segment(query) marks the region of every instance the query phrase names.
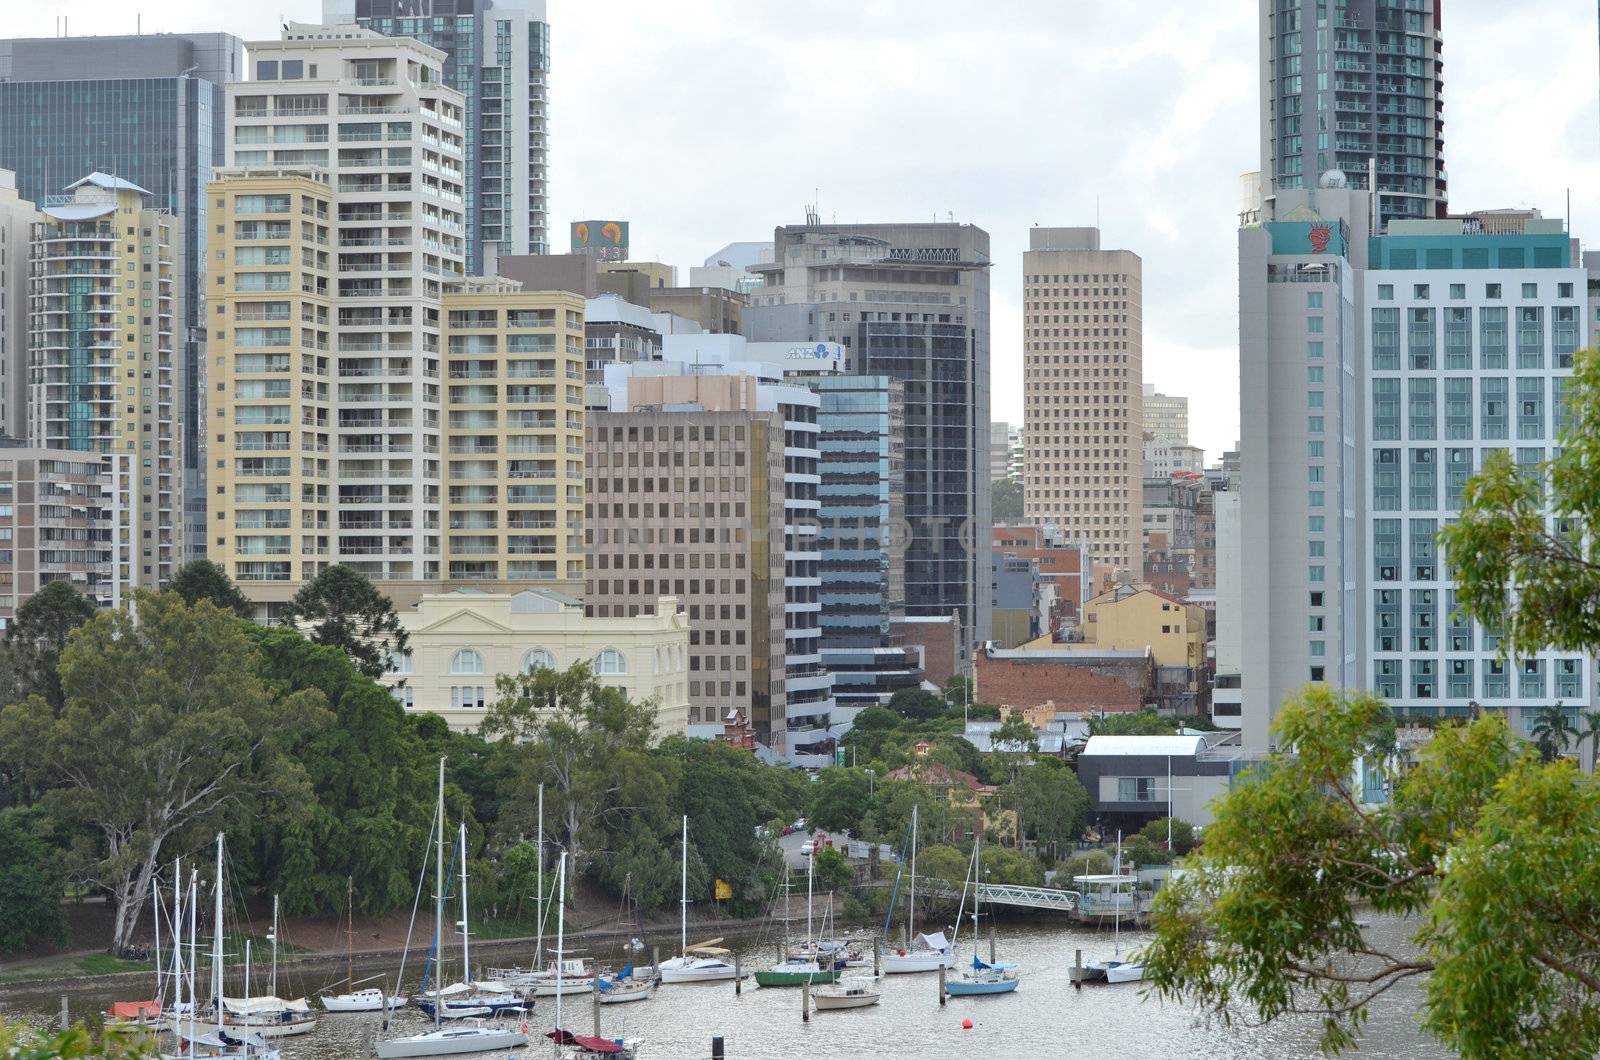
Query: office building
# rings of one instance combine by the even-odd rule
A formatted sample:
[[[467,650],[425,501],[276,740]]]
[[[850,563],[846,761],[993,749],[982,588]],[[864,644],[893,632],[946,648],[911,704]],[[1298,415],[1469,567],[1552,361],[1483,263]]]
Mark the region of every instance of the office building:
[[[1144,431],[1143,454],[1143,476],[1146,480],[1167,478],[1176,475],[1204,475],[1204,450],[1198,447],[1172,441],[1166,436],[1148,430]]]
[[[394,669],[383,678],[406,711],[438,714],[456,731],[477,732],[495,699],[495,676],[548,668],[563,671],[578,663],[588,663],[600,683],[623,690],[634,703],[654,705],[658,737],[687,733],[688,620],[673,598],[660,598],[642,614],[626,617],[588,617],[580,600],[545,588],[528,588],[512,594],[466,589],[424,596],[413,606],[396,613],[409,638],[409,655],[394,658]]]
[[[1247,558],[1240,595],[1243,746],[1255,752],[1268,747],[1268,727],[1278,705],[1312,681],[1353,688],[1360,682],[1359,573],[1344,566],[1362,553],[1359,524],[1361,469],[1354,449],[1360,432],[1364,369],[1360,346],[1359,278],[1366,265],[1369,195],[1348,188],[1326,187],[1305,191],[1282,190],[1259,222],[1240,229],[1240,450],[1239,556]]]
[[[1011,439],[1012,431],[1009,425],[1002,421],[990,423],[990,479],[991,483],[1009,478],[1011,474]]]
[[[1364,309],[1359,326],[1367,342],[1360,461],[1362,536],[1371,561],[1356,573],[1364,587],[1357,681],[1385,697],[1403,715],[1468,717],[1473,703],[1506,711],[1515,729],[1526,735],[1538,709],[1561,702],[1575,711],[1593,701],[1594,660],[1584,652],[1551,650],[1520,658],[1500,659],[1495,633],[1457,615],[1453,579],[1435,543],[1436,532],[1460,513],[1465,483],[1492,452],[1507,452],[1520,467],[1534,468],[1557,453],[1568,416],[1564,396],[1584,334],[1588,280],[1563,221],[1531,214],[1507,229],[1502,214],[1388,223],[1386,233],[1370,240],[1369,268],[1359,280]]]
[[[1140,495],[1143,471],[1141,265],[1140,257],[1128,250],[1102,250],[1098,228],[1031,228],[1029,250],[1024,253],[1024,354],[1025,448],[1024,515],[1027,522],[1054,524],[1070,539],[1083,541],[1093,552],[1096,565],[1136,573],[1142,566]]]
[[[785,551],[784,420],[780,411],[760,409],[753,376],[724,376],[681,380],[696,385],[696,402],[640,403],[629,410],[588,414],[585,537],[587,552],[586,614],[600,618],[647,615],[659,594],[681,600],[689,619],[688,724],[690,735],[716,736],[732,711],[747,719],[761,743],[778,751],[786,747],[785,670]]]
[[[744,331],[749,340],[798,343],[836,342],[846,347],[851,372],[893,378],[904,384],[907,546],[906,551],[906,608],[908,616],[944,619],[956,612],[966,651],[988,634],[990,564],[989,413],[990,409],[989,236],[976,226],[952,223],[823,225],[813,216],[808,224],[775,229],[773,262],[748,266],[764,278],[744,312]]]
[[[673,314],[693,321],[708,333],[737,335],[742,333],[742,319],[745,306],[745,295],[721,287],[652,287],[649,292],[647,305],[653,312]]]
[[[467,270],[476,275],[496,275],[500,256],[542,254],[549,252],[548,187],[549,142],[547,85],[550,66],[550,35],[544,0],[446,0],[423,4],[410,0],[323,0],[323,20],[330,25],[353,23],[387,36],[413,38],[444,52],[439,67],[445,85],[459,93],[464,102],[463,133],[465,180],[462,189]]]
[[[1144,432],[1173,445],[1188,445],[1189,418],[1188,397],[1159,394],[1152,383],[1144,383],[1142,400]]]
[[[111,577],[120,587],[159,586],[167,581],[182,562],[183,508],[182,440],[179,433],[177,344],[182,324],[178,316],[177,219],[151,204],[148,192],[124,179],[96,172],[68,186],[67,194],[51,198],[32,228],[29,255],[29,436],[32,446],[99,454],[112,480],[111,508],[116,512]]]
[[[0,168],[0,436],[19,438],[27,436],[28,350],[29,320],[28,284],[31,227],[37,215],[35,205],[18,194],[14,173]]]
[[[225,163],[224,84],[244,76],[244,50],[240,39],[226,33],[164,34],[12,39],[0,42],[0,167],[16,172],[16,188],[22,199],[44,206],[68,183],[90,172],[104,172],[148,191],[148,205],[173,217],[175,224],[176,314],[174,385],[179,390],[174,417],[181,429],[181,464],[186,505],[182,537],[187,559],[205,555],[204,364],[207,206],[204,192],[212,167]]]
[[[1342,170],[1352,188],[1368,189],[1371,175],[1376,176],[1378,230],[1390,219],[1444,217],[1448,207],[1443,153],[1441,0],[1260,0],[1260,155],[1267,199],[1282,191],[1315,189],[1323,173]]]
[[[114,579],[113,543],[117,530],[112,474],[106,460],[95,455],[32,447],[7,439],[0,442],[0,568],[0,630],[7,628],[32,595],[51,581],[65,580],[102,606],[115,607],[123,600],[123,584]]]
[[[211,234],[219,281],[212,286],[215,473],[229,478],[211,490],[213,549],[243,590],[270,612],[327,563],[343,562],[380,581],[402,606],[449,583],[578,588],[582,575],[579,511],[582,501],[582,297],[568,292],[525,292],[513,280],[469,280],[465,275],[462,95],[442,83],[443,52],[423,44],[347,26],[290,26],[283,40],[251,44],[256,80],[229,85],[228,121],[235,166],[220,172],[210,195],[219,219]],[[321,144],[289,167],[279,143]]]
[[[818,396],[818,461],[820,646],[823,665],[833,676],[835,730],[845,731],[863,706],[886,705],[896,690],[917,685],[922,671],[917,651],[895,641],[892,622],[905,612],[904,543],[898,537],[904,517],[904,385],[888,377],[833,373],[803,380]]]
[[[718,287],[744,295],[751,295],[763,282],[761,276],[751,271],[750,266],[772,262],[773,248],[770,242],[732,242],[706,258],[702,266],[690,267],[689,287]]]
[[[996,525],[992,531],[992,545],[995,555],[1005,555],[1033,562],[1041,577],[1053,583],[1048,620],[1040,630],[1040,634],[1077,625],[1081,618],[1083,604],[1098,592],[1093,559],[1082,544],[1068,542],[1057,527],[1025,525]]]

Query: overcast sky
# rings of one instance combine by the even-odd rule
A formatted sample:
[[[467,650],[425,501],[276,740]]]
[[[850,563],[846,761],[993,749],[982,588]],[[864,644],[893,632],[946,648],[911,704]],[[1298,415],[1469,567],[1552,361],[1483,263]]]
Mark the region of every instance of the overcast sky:
[[[1104,246],[1132,248],[1144,261],[1145,381],[1191,399],[1192,440],[1213,460],[1238,437],[1235,225],[1241,173],[1258,168],[1256,0],[1213,0],[1204,4],[1087,0],[698,0],[671,4],[632,0],[549,0],[552,46],[552,245],[565,251],[568,221],[588,217],[628,219],[635,258],[665,260],[685,269],[732,240],[769,239],[775,224],[800,222],[814,196],[828,221],[959,220],[986,228],[993,242],[993,418],[1021,420],[1020,264],[1029,225],[1102,225]],[[1452,206],[1458,210],[1532,204],[1559,216],[1571,187],[1574,232],[1600,247],[1600,115],[1597,111],[1597,8],[1588,0],[1451,0],[1444,5],[1446,152]],[[144,31],[229,31],[250,40],[276,36],[278,21],[320,19],[321,0],[151,0],[141,6]],[[74,34],[133,32],[139,0],[10,1],[0,19],[2,36],[52,35],[64,13]]]

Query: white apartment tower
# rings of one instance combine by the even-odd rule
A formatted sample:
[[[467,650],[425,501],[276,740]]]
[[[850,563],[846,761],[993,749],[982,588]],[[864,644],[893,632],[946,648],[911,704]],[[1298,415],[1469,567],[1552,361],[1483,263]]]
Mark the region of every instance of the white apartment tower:
[[[1134,573],[1142,570],[1143,391],[1142,386],[1142,262],[1131,250],[1102,250],[1098,228],[1035,228],[1030,230],[1030,249],[1024,253],[1024,453],[1024,516],[1030,524],[1055,524],[1069,540],[1085,542],[1098,564]]]

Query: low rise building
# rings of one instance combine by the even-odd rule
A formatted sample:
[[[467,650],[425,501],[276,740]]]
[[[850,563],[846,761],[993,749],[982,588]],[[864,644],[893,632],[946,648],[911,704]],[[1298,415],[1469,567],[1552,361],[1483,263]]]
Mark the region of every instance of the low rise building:
[[[1094,563],[1083,542],[1069,542],[1056,526],[996,525],[991,530],[992,551],[997,557],[1003,554],[1019,560],[1031,560],[1036,564],[1040,579],[1054,584],[1049,612],[1039,631],[1040,635],[1077,624],[1081,617],[1083,604],[1094,595]]]
[[[1137,711],[1156,702],[1156,662],[1150,649],[1111,649],[1038,642],[1013,649],[985,648],[976,654],[974,699],[978,702],[1025,710],[1047,707],[1052,710],[1093,714]]]
[[[536,587],[513,593],[490,593],[469,589],[422,596],[416,605],[397,614],[409,637],[410,656],[393,660],[396,668],[384,679],[407,711],[439,714],[456,731],[476,731],[495,699],[495,677],[545,667],[562,670],[581,662],[589,663],[602,682],[623,690],[635,702],[655,703],[658,735],[686,734],[688,722],[689,622],[674,596],[657,597],[645,613],[626,616],[585,616],[583,602],[555,591]]]
[[[1090,796],[1090,819],[1104,832],[1115,827],[1129,833],[1168,815],[1201,827],[1211,822],[1211,802],[1226,790],[1245,763],[1237,743],[1237,734],[1209,734],[1160,736],[1091,736],[1077,758],[1078,776]]]

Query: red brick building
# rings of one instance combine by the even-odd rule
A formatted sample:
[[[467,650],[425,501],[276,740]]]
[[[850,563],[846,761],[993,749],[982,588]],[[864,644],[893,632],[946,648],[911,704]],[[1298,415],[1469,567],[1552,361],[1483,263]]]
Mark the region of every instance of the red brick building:
[[[1092,649],[1057,647],[984,650],[977,653],[975,664],[975,701],[1030,711],[1048,703],[1061,712],[1134,712],[1156,701],[1156,663],[1149,649]]]

